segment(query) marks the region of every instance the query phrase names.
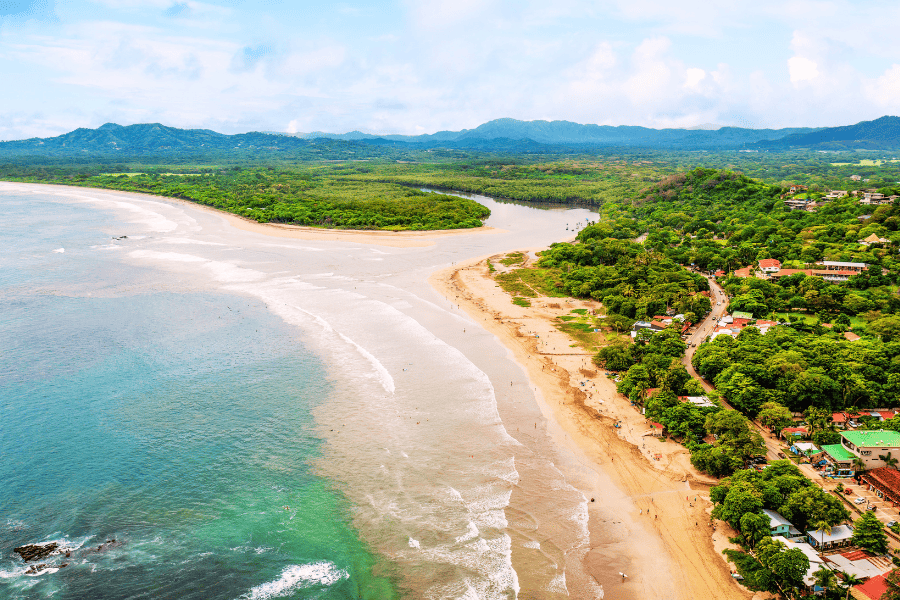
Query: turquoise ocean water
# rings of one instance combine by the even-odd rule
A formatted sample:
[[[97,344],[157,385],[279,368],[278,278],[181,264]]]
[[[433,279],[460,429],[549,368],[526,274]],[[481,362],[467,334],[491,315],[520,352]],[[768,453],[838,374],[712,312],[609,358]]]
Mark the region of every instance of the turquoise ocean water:
[[[116,222],[88,205],[48,201],[32,195],[5,194],[0,232],[0,598],[112,599],[139,598],[330,598],[391,597],[390,584],[370,576],[374,560],[350,524],[347,502],[313,469],[322,443],[311,413],[332,390],[322,364],[304,345],[300,332],[270,312],[260,300],[210,289],[168,290],[164,273],[123,264],[108,246]],[[42,575],[29,575],[12,549],[22,544],[56,541],[70,553],[47,557]]]

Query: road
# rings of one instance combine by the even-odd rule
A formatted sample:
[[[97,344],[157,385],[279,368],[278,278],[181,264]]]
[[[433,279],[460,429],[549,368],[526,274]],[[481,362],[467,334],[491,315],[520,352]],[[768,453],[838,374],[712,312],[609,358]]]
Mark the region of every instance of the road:
[[[715,389],[713,385],[701,377],[692,366],[691,361],[696,348],[713,332],[719,319],[726,314],[727,300],[726,294],[713,278],[707,277],[711,291],[712,311],[705,319],[698,324],[693,334],[686,340],[688,347],[682,361],[690,375],[700,381],[704,389],[711,391]],[[846,496],[851,500],[860,497],[865,498],[865,503],[856,506],[863,511],[869,506],[876,506],[876,515],[884,523],[900,519],[898,509],[890,506],[875,494],[866,490],[864,486],[856,485],[854,480],[843,483],[854,491]],[[783,447],[775,436],[752,420],[752,425],[757,428],[767,448],[767,461],[782,459]],[[824,480],[819,473],[808,464],[798,464],[797,466],[806,477],[822,488],[834,494],[838,482],[834,480]],[[900,547],[896,539],[890,539],[892,548]],[[722,405],[729,409],[733,408],[722,399]]]

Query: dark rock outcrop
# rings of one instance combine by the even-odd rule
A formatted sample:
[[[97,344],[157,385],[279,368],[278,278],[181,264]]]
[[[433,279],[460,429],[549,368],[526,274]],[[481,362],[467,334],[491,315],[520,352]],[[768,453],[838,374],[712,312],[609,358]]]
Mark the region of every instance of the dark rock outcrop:
[[[54,542],[46,544],[32,544],[14,548],[14,552],[19,554],[26,563],[34,560],[39,560],[49,555],[58,548],[58,544]]]

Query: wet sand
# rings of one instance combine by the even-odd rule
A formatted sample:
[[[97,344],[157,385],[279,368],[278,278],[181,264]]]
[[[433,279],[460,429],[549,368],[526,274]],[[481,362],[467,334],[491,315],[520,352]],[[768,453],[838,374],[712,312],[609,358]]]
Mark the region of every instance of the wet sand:
[[[646,434],[651,430],[645,418],[616,391],[613,382],[591,363],[591,356],[553,326],[552,318],[578,308],[599,309],[597,302],[547,298],[534,299],[530,308],[520,307],[493,281],[483,258],[435,272],[429,281],[439,292],[458,305],[509,348],[537,390],[546,418],[559,427],[550,428],[558,443],[583,460],[585,493],[598,500],[590,505],[591,547],[585,558],[585,569],[615,598],[693,598],[746,599],[753,596],[733,580],[719,548],[714,547],[708,490],[716,481],[701,474],[690,465],[688,451],[676,442],[659,440]],[[601,508],[612,509],[621,519],[616,523],[602,522]],[[660,541],[666,552],[654,553],[653,549]]]

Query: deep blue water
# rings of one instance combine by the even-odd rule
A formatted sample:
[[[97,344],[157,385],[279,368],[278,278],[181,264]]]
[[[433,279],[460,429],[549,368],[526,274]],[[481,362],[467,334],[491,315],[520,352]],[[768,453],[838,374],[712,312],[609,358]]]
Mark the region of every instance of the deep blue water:
[[[4,223],[0,230],[0,598],[343,598],[392,596],[389,584],[371,575],[373,560],[349,523],[347,502],[312,470],[321,444],[311,413],[332,391],[321,361],[304,346],[299,332],[268,311],[260,301],[211,289],[169,290],[163,273],[130,266],[108,246],[112,233],[129,227],[90,206],[8,194],[0,195]],[[72,551],[43,560],[49,567],[69,566],[35,576],[23,575],[25,565],[11,550],[18,545],[55,540]]]

